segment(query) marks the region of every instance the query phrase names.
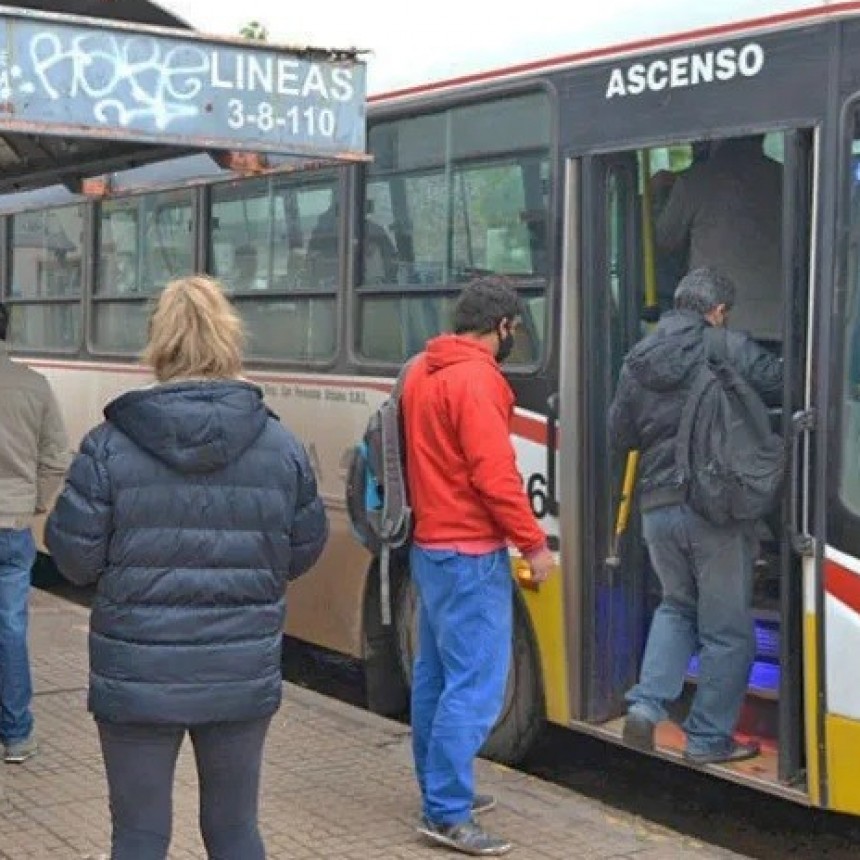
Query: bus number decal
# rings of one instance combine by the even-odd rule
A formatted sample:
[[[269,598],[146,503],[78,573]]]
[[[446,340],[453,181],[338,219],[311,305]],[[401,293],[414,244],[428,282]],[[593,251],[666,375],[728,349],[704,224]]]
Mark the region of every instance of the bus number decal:
[[[285,130],[294,136],[321,136],[329,138],[334,136],[336,129],[336,117],[333,109],[313,106],[302,108],[294,105],[281,115],[277,113],[276,106],[270,101],[261,101],[249,113],[245,101],[236,97],[228,102],[228,125],[233,129],[241,129],[251,125],[263,132],[270,132],[276,128]]]
[[[529,478],[527,482],[526,489],[529,501],[533,512],[536,518],[543,519],[548,515],[549,511],[547,492],[547,480],[545,476],[539,473],[534,473]]]

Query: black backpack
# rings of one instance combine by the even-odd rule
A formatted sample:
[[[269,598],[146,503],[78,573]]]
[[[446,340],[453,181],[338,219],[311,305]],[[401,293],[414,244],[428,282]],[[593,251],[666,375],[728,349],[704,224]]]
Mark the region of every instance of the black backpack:
[[[400,403],[406,376],[415,358],[403,365],[390,395],[369,418],[362,439],[353,449],[347,470],[346,491],[346,505],[354,533],[373,555],[379,558],[380,594],[383,625],[391,624],[390,587],[390,551],[403,546],[410,540],[412,531],[412,512],[409,502],[406,476],[402,418]]]
[[[683,408],[676,444],[676,464],[688,491],[688,504],[712,524],[721,526],[736,522],[756,521],[771,511],[781,488],[784,476],[785,452],[782,438],[771,430],[768,412],[759,396],[727,359],[726,329],[709,327],[705,331],[705,360],[695,375]]]

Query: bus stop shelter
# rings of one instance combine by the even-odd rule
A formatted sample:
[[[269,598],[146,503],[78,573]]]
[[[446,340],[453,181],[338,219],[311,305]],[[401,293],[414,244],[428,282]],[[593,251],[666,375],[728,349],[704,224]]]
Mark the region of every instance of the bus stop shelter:
[[[365,158],[366,69],[356,50],[277,46],[238,39],[200,36],[174,15],[147,0],[28,0],[0,7],[0,194],[60,183],[78,193],[85,179],[191,153],[257,153],[302,160],[361,160]]]

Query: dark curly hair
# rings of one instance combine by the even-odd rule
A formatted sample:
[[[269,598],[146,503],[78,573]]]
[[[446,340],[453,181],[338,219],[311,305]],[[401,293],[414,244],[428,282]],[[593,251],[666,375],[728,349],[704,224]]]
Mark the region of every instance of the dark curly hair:
[[[523,302],[509,281],[502,277],[489,276],[476,279],[465,287],[457,300],[453,313],[453,329],[456,334],[470,333],[485,334],[494,331],[503,320],[511,320],[523,314]]]

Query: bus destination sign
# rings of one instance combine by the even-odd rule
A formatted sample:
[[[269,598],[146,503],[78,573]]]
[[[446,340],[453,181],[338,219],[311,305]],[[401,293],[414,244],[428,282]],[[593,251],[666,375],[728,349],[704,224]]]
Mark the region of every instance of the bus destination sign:
[[[195,36],[164,35],[153,29],[138,31],[109,26],[82,26],[65,23],[61,16],[11,15],[0,15],[0,128],[27,133],[106,137],[206,148],[259,151],[320,158],[361,158],[365,151],[366,66],[349,51],[339,55],[202,39]]]

